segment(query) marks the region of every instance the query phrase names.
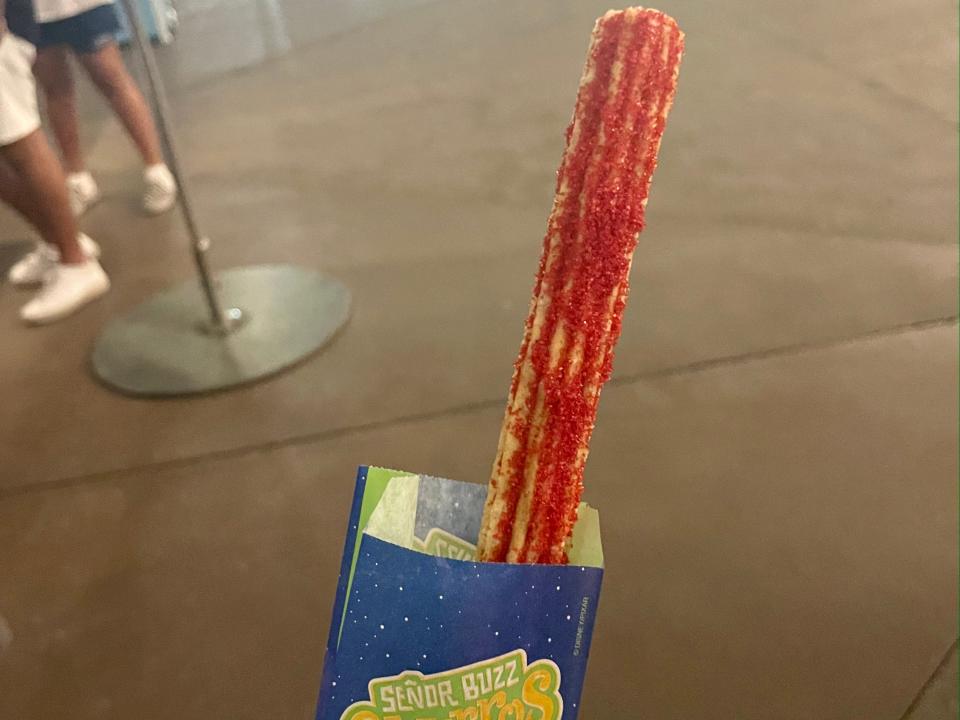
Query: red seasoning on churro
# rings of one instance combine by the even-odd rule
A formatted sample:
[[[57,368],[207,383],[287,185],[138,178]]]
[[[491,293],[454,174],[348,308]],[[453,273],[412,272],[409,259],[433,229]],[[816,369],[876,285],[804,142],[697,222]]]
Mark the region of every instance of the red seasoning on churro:
[[[582,477],[601,387],[610,378],[614,345],[619,336],[633,251],[644,224],[644,210],[666,117],[674,97],[684,36],[672,18],[656,10],[634,8],[609,12],[597,21],[567,139],[530,309],[510,391],[477,549],[482,560],[527,563],[564,563],[582,491]]]

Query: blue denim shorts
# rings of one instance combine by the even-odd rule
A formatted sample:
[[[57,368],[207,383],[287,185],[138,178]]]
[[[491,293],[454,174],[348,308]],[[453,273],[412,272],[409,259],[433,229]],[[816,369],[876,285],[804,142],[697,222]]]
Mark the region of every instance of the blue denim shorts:
[[[39,24],[37,47],[41,49],[56,46],[67,45],[78,54],[90,54],[116,41],[116,35],[121,27],[112,3],[98,6],[69,18]]]

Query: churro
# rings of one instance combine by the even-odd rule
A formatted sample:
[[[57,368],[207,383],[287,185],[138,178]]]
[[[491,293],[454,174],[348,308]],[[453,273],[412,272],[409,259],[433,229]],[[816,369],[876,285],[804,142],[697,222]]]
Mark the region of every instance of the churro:
[[[656,10],[634,8],[609,12],[596,23],[557,180],[555,200],[549,221],[523,340],[515,367],[477,548],[482,561],[563,564],[582,492],[582,478],[601,388],[611,375],[613,354],[628,293],[628,277],[638,233],[642,230],[649,187],[666,118],[674,97],[684,35],[672,18]]]

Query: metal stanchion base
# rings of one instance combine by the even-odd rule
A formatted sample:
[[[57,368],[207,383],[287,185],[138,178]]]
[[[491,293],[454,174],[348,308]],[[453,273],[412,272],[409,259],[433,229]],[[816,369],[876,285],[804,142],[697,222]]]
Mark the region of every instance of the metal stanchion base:
[[[216,274],[216,284],[228,317],[223,328],[212,327],[199,283],[193,280],[165,290],[141,304],[126,316],[112,321],[97,338],[92,357],[94,374],[111,388],[134,395],[157,396],[187,395],[230,388],[276,374],[322,348],[345,323],[349,315],[350,295],[346,287],[335,279],[299,267],[282,265],[266,265],[235,268]]]

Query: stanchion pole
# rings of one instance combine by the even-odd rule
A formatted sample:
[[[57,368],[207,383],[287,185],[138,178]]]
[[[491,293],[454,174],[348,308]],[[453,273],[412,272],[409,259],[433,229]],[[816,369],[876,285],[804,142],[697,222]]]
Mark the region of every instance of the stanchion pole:
[[[188,181],[181,167],[169,118],[170,114],[164,86],[157,64],[151,41],[144,28],[133,0],[121,0],[133,31],[133,36],[145,69],[154,112],[155,121],[168,166],[178,185],[179,191],[179,204],[191,241],[193,258],[210,314],[210,330],[226,334],[241,318],[234,308],[229,316],[225,314],[213,283],[207,256],[210,245],[209,239],[201,233],[194,212]]]
[[[314,271],[290,265],[256,265],[212,273],[208,262],[209,239],[201,233],[195,217],[188,182],[176,151],[165,92],[151,45],[132,0],[122,0],[146,71],[156,124],[168,165],[180,189],[179,205],[191,240],[193,258],[199,280],[182,283],[150,297],[126,315],[111,321],[98,337],[91,357],[94,374],[108,387],[131,395],[146,396],[186,395],[233,388],[281,372],[323,347],[349,319],[350,293],[340,281]]]

